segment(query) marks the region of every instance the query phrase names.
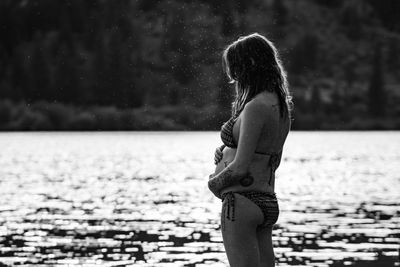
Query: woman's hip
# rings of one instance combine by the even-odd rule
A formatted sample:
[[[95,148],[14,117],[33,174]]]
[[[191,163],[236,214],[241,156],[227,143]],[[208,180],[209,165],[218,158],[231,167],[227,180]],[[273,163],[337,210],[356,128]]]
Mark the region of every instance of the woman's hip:
[[[275,192],[268,192],[253,190],[247,190],[245,191],[231,191],[223,193],[221,198],[223,203],[222,206],[222,228],[224,228],[225,220],[235,221],[237,216],[244,217],[249,220],[258,220],[261,224],[260,220],[264,225],[268,220],[272,221],[271,220],[273,216],[276,220],[279,213],[279,207]],[[242,197],[238,197],[239,194]],[[238,212],[241,215],[237,215]]]

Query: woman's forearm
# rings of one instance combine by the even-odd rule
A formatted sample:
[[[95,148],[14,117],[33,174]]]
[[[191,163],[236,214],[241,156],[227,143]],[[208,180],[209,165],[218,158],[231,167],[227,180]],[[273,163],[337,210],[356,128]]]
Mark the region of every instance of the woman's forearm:
[[[221,172],[217,175],[212,177],[208,182],[208,187],[209,185],[210,190],[219,192],[221,190],[226,187],[233,185],[237,179],[237,177],[233,175],[233,170],[228,166]]]
[[[230,163],[225,169],[215,176],[211,177],[208,182],[208,186],[209,188],[213,193],[218,195],[221,190],[225,188],[236,184],[240,184],[244,186],[249,186],[253,181],[253,180],[251,176],[248,172],[240,172]]]

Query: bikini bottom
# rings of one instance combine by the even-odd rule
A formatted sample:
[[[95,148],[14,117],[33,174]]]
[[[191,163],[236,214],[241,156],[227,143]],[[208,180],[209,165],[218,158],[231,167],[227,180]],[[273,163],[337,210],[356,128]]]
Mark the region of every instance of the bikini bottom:
[[[222,211],[222,223],[221,221],[222,231],[225,227],[225,213],[228,220],[235,221],[235,214],[235,200],[234,193],[237,193],[247,198],[257,205],[261,210],[264,216],[263,222],[256,227],[259,229],[274,225],[277,222],[279,214],[279,207],[277,199],[275,193],[270,193],[259,191],[230,191],[225,193],[221,195],[223,204]],[[223,201],[227,198],[225,202]]]

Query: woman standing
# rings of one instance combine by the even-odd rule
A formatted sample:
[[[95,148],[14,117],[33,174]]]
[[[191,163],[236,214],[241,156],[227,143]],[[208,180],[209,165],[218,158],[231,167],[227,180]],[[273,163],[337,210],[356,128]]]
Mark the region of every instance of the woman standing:
[[[216,171],[211,175],[207,185],[214,195],[222,200],[221,224],[223,240],[228,259],[231,267],[249,266],[256,267],[274,266],[275,261],[272,243],[272,229],[278,218],[279,210],[277,199],[275,193],[275,172],[281,161],[283,147],[291,125],[290,113],[292,104],[285,73],[277,51],[272,42],[260,34],[255,33],[240,38],[228,46],[223,53],[223,67],[228,77],[235,86],[236,92],[236,97],[232,105],[232,116],[221,128],[221,138],[224,144],[216,150],[215,157]]]

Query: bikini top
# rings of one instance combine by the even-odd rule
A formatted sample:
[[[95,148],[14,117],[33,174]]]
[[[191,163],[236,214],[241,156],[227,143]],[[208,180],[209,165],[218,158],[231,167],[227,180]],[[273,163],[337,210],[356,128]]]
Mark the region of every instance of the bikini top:
[[[227,146],[231,148],[237,148],[237,146],[235,142],[234,143],[233,133],[233,129],[235,122],[239,115],[235,114],[227,121],[221,126],[221,130],[220,134],[222,142]],[[276,176],[275,175],[275,171],[278,167],[280,163],[281,151],[277,152],[270,153],[264,152],[257,152],[257,151],[254,153],[259,154],[266,155],[270,155],[270,158],[269,163],[271,167],[271,173],[270,178],[268,183],[271,184],[272,177]]]

